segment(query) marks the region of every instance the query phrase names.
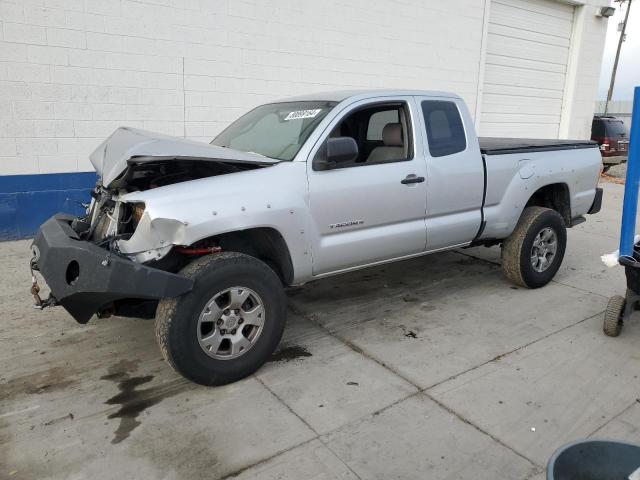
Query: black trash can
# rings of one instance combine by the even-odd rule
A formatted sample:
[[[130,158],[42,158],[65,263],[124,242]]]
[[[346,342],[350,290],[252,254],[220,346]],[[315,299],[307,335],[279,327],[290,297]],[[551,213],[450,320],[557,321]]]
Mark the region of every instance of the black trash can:
[[[622,442],[603,440],[583,440],[566,445],[557,450],[548,462],[547,469],[547,480],[626,480],[635,472],[640,469],[640,446]],[[640,471],[635,474],[640,476]]]
[[[640,296],[640,247],[634,245],[634,262],[631,258],[625,257],[620,257],[619,262],[625,269],[625,273],[627,284],[627,288]]]
[[[606,335],[612,337],[617,337],[620,333],[624,324],[629,320],[631,315],[634,310],[640,310],[640,244],[635,244],[633,250],[633,256],[622,256],[618,258],[618,263],[625,268],[625,274],[627,286],[626,292],[624,296],[618,295],[612,296],[609,300],[604,316],[603,323],[603,330]]]

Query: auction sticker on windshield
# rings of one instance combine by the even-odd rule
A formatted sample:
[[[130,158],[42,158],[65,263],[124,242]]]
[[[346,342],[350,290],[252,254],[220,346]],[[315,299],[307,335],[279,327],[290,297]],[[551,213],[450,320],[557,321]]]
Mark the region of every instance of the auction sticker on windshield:
[[[323,109],[311,109],[307,110],[292,111],[285,117],[284,121],[292,120],[308,118],[313,118],[317,116]]]

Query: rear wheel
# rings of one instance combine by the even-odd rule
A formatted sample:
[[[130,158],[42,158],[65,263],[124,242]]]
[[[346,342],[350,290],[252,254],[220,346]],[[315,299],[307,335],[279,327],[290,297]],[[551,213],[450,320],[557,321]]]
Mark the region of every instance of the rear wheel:
[[[502,244],[502,269],[506,276],[513,282],[519,285],[530,288],[538,288],[547,284],[554,276],[558,270],[563,259],[566,246],[566,230],[563,219],[556,211],[542,207],[527,207],[523,212],[514,231]]]
[[[183,269],[180,273],[194,280],[194,288],[182,297],[164,299],[159,302],[156,319],[156,336],[164,357],[176,371],[191,381],[205,385],[219,385],[232,382],[250,375],[266,362],[280,341],[286,320],[286,299],[282,285],[276,273],[267,265],[254,257],[234,252],[226,252],[200,258]]]
[[[623,323],[623,315],[626,304],[625,298],[619,295],[617,295],[610,298],[604,315],[603,330],[606,335],[612,337],[618,337],[621,331]]]

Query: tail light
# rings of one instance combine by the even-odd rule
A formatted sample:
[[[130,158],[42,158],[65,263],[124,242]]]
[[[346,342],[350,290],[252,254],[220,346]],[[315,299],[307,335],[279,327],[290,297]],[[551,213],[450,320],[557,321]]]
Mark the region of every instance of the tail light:
[[[608,137],[604,137],[600,146],[600,150],[603,151],[607,152],[608,151],[611,149],[611,139]]]

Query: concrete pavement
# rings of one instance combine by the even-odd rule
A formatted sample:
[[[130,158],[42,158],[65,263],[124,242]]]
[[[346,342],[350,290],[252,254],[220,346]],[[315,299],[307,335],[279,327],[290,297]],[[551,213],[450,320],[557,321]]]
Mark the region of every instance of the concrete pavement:
[[[640,443],[640,352],[640,321],[626,326],[618,339],[605,338],[600,327],[608,296],[625,291],[622,268],[606,269],[598,256],[616,249],[623,186],[606,183],[603,211],[570,231],[566,257],[555,281],[540,290],[525,290],[509,284],[499,271],[499,248],[476,248],[435,255],[330,278],[289,291],[290,317],[280,351],[255,376],[227,387],[205,388],[185,382],[163,362],[154,338],[152,322],[119,318],[93,320],[86,326],[77,325],[61,308],[35,312],[29,303],[28,241],[0,243],[0,296],[3,307],[0,333],[0,479],[224,478],[259,479],[541,479],[546,460],[562,443],[589,436],[619,438]]]

